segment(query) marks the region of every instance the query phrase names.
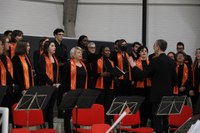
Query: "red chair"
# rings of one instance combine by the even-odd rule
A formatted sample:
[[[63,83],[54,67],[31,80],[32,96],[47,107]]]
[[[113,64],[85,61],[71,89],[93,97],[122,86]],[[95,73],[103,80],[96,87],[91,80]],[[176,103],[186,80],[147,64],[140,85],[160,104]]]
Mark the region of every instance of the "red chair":
[[[136,114],[126,115],[121,121],[119,130],[120,130],[128,132],[141,133],[151,133],[155,130],[154,129],[149,127],[145,127],[131,128],[132,126],[136,127],[134,126],[139,126],[141,123],[140,116],[140,112],[138,111],[137,110]],[[115,122],[119,117],[119,115],[115,115],[114,118]],[[123,126],[130,126],[130,128],[126,127]]]
[[[11,129],[11,133],[31,133],[28,129],[24,128],[20,128],[16,129]]]
[[[15,109],[17,105],[18,104],[14,104],[12,108],[13,119],[13,123],[15,126],[19,126],[26,127],[35,126],[44,125],[44,121],[43,114],[42,110],[15,110]],[[57,132],[53,129],[40,129],[36,130],[28,130],[32,133],[55,133]]]
[[[105,133],[110,127],[110,125],[106,124],[93,124],[92,127],[92,133]],[[112,131],[111,133],[113,133]]]
[[[90,133],[92,132],[91,128],[93,124],[103,124],[105,120],[104,115],[104,107],[102,105],[98,104],[93,104],[91,108],[85,109],[75,109],[75,107],[72,111],[72,121],[73,125],[77,125],[81,127],[76,129],[74,128],[73,130],[75,131],[77,130],[78,133]],[[84,127],[87,126],[88,128],[89,129],[82,128]]]
[[[176,131],[178,128],[179,127],[191,117],[192,117],[193,114],[192,109],[190,106],[186,105],[184,105],[182,110],[180,114],[174,115],[169,115],[169,121],[170,131]]]

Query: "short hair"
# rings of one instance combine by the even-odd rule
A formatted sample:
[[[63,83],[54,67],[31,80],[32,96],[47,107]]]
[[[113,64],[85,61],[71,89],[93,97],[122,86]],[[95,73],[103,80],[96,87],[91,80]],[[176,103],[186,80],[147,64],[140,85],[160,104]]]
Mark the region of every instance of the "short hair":
[[[12,42],[16,42],[15,38],[18,36],[22,36],[21,35],[23,36],[23,32],[20,30],[15,30],[12,32],[11,41]]]
[[[176,54],[174,52],[170,51],[170,53],[169,51],[167,55],[172,54],[173,54],[175,58]]]
[[[140,46],[137,51],[137,57],[139,57],[139,53],[144,49],[146,49],[148,54],[148,48],[145,46]]]
[[[177,46],[183,46],[184,49],[184,43],[182,42],[177,42]]]
[[[114,43],[114,45],[118,45],[118,44],[120,40],[116,40]]]
[[[17,43],[15,51],[15,55],[23,55],[27,53],[27,44],[28,42],[26,40],[22,40],[18,42]]]
[[[52,41],[46,41],[44,44],[44,47],[43,51],[45,52],[42,52],[46,55],[48,55],[48,49],[51,43],[55,43]]]
[[[63,32],[64,34],[64,30],[60,28],[58,28],[54,30],[53,34],[54,36],[58,34],[59,32]]]
[[[7,30],[4,32],[4,36],[8,36],[10,32],[11,33],[13,32],[11,30]]]
[[[137,45],[141,46],[141,43],[139,42],[134,42],[132,45],[132,47],[136,47],[134,46]]]
[[[74,58],[76,50],[80,50],[82,53],[82,48],[78,46],[73,47],[70,51],[70,58]]]
[[[126,42],[127,43],[125,39],[121,39],[117,42],[119,43],[117,44],[119,48],[121,46],[123,42]]]
[[[99,50],[99,55],[102,56],[102,53],[104,49],[108,47],[109,48],[111,48],[107,45],[102,45]]]
[[[89,42],[88,45],[88,47],[91,47],[93,45],[97,46],[96,45],[94,42]]]
[[[89,38],[85,35],[81,35],[78,40],[78,44],[76,45],[80,46],[81,45],[81,41],[85,38]]]
[[[167,48],[167,42],[165,40],[161,39],[160,39],[156,41],[157,47],[158,45],[161,51],[165,51]]]

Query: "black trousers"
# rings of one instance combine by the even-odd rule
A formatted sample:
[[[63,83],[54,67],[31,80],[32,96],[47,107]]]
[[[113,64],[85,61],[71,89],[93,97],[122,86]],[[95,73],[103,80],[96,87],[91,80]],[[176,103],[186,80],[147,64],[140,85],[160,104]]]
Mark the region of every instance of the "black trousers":
[[[158,102],[152,102],[152,106],[153,120],[153,127],[156,133],[164,133],[162,132],[168,133],[168,127],[169,129],[168,120],[168,116],[164,116],[156,115],[158,107],[160,103]]]
[[[105,110],[105,123],[110,124],[111,124],[111,120],[112,118],[111,116],[107,116],[106,113],[109,109],[112,103],[114,97],[113,92],[113,90],[109,89],[97,89],[101,92],[96,101],[96,103],[103,105]]]

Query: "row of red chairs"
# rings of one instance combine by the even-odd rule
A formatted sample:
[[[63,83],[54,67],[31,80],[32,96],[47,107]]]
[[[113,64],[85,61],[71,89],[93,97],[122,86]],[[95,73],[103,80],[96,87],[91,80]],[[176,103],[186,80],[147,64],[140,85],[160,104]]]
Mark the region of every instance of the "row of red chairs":
[[[86,109],[73,109],[72,114],[72,121],[73,125],[79,125],[80,127],[76,129],[75,127],[73,130],[78,132],[79,133],[105,133],[105,132],[110,126],[104,123],[105,118],[104,117],[104,107],[101,105],[97,104],[93,104],[92,108]],[[29,110],[28,112],[23,110],[15,110],[16,104],[13,107],[13,121],[14,125],[19,126],[30,126],[43,125],[44,123],[43,114],[42,110]],[[117,129],[129,132],[144,133],[150,133],[154,131],[153,129],[148,127],[128,128],[124,128],[124,126],[139,126],[141,122],[140,119],[140,114],[139,110],[136,114],[124,116],[126,117],[121,121],[120,125],[122,125]],[[185,105],[180,115],[170,115],[169,118],[169,125],[174,127],[170,130],[175,130],[181,125],[190,117],[192,116],[192,109],[188,106]],[[42,132],[49,133],[54,133],[57,132],[53,129],[41,129],[33,131],[24,131],[27,129],[22,129],[23,131],[17,132],[21,129],[13,129],[11,133],[29,133],[27,132],[34,133],[44,133]],[[114,116],[114,120],[115,120],[120,116]],[[82,128],[84,127],[90,127],[88,128]]]

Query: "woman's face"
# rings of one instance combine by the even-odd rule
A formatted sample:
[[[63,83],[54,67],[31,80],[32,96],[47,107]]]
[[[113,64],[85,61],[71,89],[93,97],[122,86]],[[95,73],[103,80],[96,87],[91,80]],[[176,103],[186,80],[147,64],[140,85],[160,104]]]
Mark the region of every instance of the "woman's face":
[[[185,58],[183,54],[178,54],[176,58],[177,62],[184,62]]]
[[[48,53],[50,54],[54,54],[56,49],[55,44],[52,42],[51,42],[48,49]]]
[[[88,43],[88,38],[86,36],[85,39],[84,37],[82,41],[81,39],[81,44],[85,47],[87,47]]]
[[[82,51],[78,49],[76,49],[75,52],[74,58],[78,60],[82,60]]]
[[[195,55],[198,61],[199,59],[200,61],[200,49],[198,49],[197,51],[196,49],[196,54]]]
[[[109,47],[105,47],[102,52],[104,52],[101,54],[105,57],[110,57],[110,48]]]
[[[4,48],[5,51],[8,51],[9,49],[10,44],[9,39],[10,38],[6,38]]]
[[[139,52],[139,56],[144,59],[145,58],[146,60],[148,53],[146,48],[144,48]]]

